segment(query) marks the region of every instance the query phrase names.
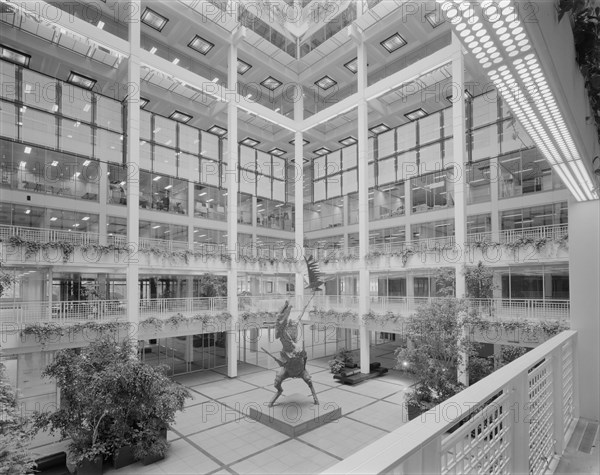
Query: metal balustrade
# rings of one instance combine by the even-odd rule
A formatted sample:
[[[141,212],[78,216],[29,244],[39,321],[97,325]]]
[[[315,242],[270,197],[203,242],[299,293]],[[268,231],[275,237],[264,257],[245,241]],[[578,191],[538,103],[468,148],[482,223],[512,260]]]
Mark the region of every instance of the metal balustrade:
[[[18,301],[0,302],[0,322],[18,325],[34,323],[49,322],[59,324],[67,324],[91,321],[101,322],[123,320],[127,319],[127,306],[125,302],[120,300],[82,300],[80,301]],[[154,299],[141,299],[139,305],[139,317],[140,321],[150,318],[166,319],[177,314],[181,314],[189,317],[197,314],[212,313],[218,313],[227,311],[227,297],[212,297],[210,298],[176,298]]]
[[[552,471],[568,442],[577,418],[577,398],[572,385],[569,393],[564,392],[564,381],[573,381],[576,361],[577,335],[576,331],[564,331],[526,354],[422,415],[356,452],[322,473],[331,474],[428,473],[455,474],[488,473],[497,474],[523,473],[542,474]]]
[[[99,243],[100,235],[96,233],[24,227],[20,226],[0,225],[0,241],[7,241],[12,236],[17,236],[24,240],[43,243],[48,242],[68,242],[78,245]],[[373,244],[369,246],[369,252],[387,254],[404,251],[409,249],[415,252],[434,252],[454,245],[455,240],[454,236],[441,237],[407,241],[393,244],[389,243]],[[499,232],[499,242],[508,243],[521,239],[560,239],[568,235],[568,225],[560,225],[542,226],[518,230],[504,230]],[[286,248],[252,247],[242,248],[240,254],[246,258],[251,257],[281,260],[288,258],[295,258],[298,253],[292,245]],[[334,260],[342,256],[350,256],[359,257],[359,246],[346,248],[303,248],[306,256],[313,256],[318,260]],[[139,249],[157,249],[169,251],[190,249],[190,245],[186,242],[139,237]],[[193,250],[207,255],[226,254],[227,248],[226,244],[194,243]],[[470,244],[478,242],[493,242],[491,231],[483,233],[474,233],[467,235],[466,242]],[[106,244],[124,247],[128,243],[125,235],[108,235]]]
[[[500,243],[510,243],[522,238],[529,239],[544,239],[542,238],[558,240],[568,235],[568,224],[560,224],[556,225],[540,226],[535,227],[511,230],[501,230],[499,236]]]
[[[0,225],[0,241],[7,241],[12,237],[17,237],[25,241],[31,241],[40,243],[57,242],[67,242],[80,245],[89,244],[95,244],[99,243],[99,234],[88,232],[70,231],[58,229],[40,228],[36,228],[20,226],[4,225]]]
[[[63,302],[59,301],[47,302],[5,301],[0,303],[0,321],[20,324],[45,321],[51,321],[57,323],[79,321],[105,321],[126,319],[126,303],[119,300],[85,300]],[[477,310],[480,316],[488,320],[569,320],[570,300],[518,299],[467,299],[469,305]],[[273,294],[265,296],[238,296],[238,308],[240,312],[276,312],[280,310],[287,299],[297,312],[308,305],[307,312],[315,308],[322,311],[333,310],[340,312],[357,312],[359,297],[350,295],[308,295],[298,298],[294,296]],[[214,297],[212,298],[181,298],[141,299],[139,308],[141,320],[152,317],[163,319],[180,313],[186,316],[191,316],[198,313],[227,311],[227,297]],[[437,299],[424,297],[385,297],[375,296],[370,298],[370,311],[377,314],[383,314],[389,312],[405,317],[414,314],[420,306]]]

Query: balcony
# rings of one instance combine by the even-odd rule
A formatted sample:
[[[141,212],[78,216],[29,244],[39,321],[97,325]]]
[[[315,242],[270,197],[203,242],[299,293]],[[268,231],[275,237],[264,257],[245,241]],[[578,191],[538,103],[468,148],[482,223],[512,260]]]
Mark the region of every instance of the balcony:
[[[540,474],[553,471],[569,442],[578,418],[578,400],[576,376],[577,332],[564,331],[511,363],[427,412],[326,470],[325,474],[430,473],[529,473]]]

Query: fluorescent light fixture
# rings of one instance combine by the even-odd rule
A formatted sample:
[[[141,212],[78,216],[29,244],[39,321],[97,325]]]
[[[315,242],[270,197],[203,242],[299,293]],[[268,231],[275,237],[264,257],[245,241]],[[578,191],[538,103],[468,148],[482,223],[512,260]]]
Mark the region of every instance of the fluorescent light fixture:
[[[356,74],[358,69],[357,62],[357,57],[356,57],[344,64],[345,69],[346,68],[354,74]]]
[[[51,163],[51,166],[55,167],[57,166],[59,162],[55,160]]]
[[[145,24],[158,31],[161,32],[169,20],[155,11],[147,7],[144,11],[141,16],[141,21]]]
[[[84,161],[82,166],[84,166],[84,167],[89,165],[91,162],[90,160],[86,160]]]
[[[259,84],[263,85],[262,86],[272,91],[276,89],[283,84],[282,83],[282,82],[276,79],[271,76],[269,76]]]
[[[325,75],[314,83],[316,85],[321,89],[323,90],[327,90],[336,85],[338,81],[336,81],[327,75]]]
[[[212,198],[205,201],[208,203],[214,201],[214,199]]]
[[[250,137],[247,137],[240,141],[240,144],[245,145],[249,147],[254,147],[259,144],[261,143],[261,142]]]
[[[405,114],[405,117],[412,121],[419,119],[428,115],[428,113],[421,108],[419,108]]]
[[[156,225],[158,226],[153,226],[153,229],[157,229],[161,227],[160,225]]]
[[[32,150],[32,148],[28,146],[26,146],[24,150],[25,155],[26,154],[30,154]]]
[[[153,181],[157,181],[161,179],[163,177],[159,176],[157,176],[153,178]]]
[[[314,150],[313,149],[313,153],[320,156],[325,155],[331,152],[332,151],[325,147],[321,147],[321,148]]]
[[[392,53],[399,49],[407,44],[406,40],[398,33],[394,33],[393,35],[380,42],[381,46],[385,48],[389,53]]]
[[[167,190],[171,189],[173,185],[167,185],[169,186],[165,186],[164,189]]]
[[[307,141],[309,140],[303,138],[303,146],[309,144],[310,142],[311,141]],[[295,145],[295,139],[293,139],[289,142],[291,145]]]
[[[179,58],[174,58],[172,62],[175,65],[177,65],[179,62],[180,61]]]
[[[154,46],[149,50],[150,54],[155,54],[157,52],[157,48]]]
[[[55,221],[59,218],[55,217],[52,217],[51,216],[50,221]]]
[[[198,35],[196,35],[193,39],[188,45],[189,47],[202,54],[202,55],[206,55],[214,46],[214,44]]]
[[[217,125],[214,125],[208,129],[207,132],[208,132],[221,137],[225,136],[227,133],[227,129],[221,127]]]
[[[0,44],[0,59],[8,61],[22,66],[28,68],[30,62],[31,56],[19,51]]]
[[[86,221],[90,219],[90,217],[88,216],[86,216],[81,219],[84,221]]]
[[[97,26],[98,28],[102,30],[104,28],[105,24],[102,20],[98,21]]]
[[[352,145],[357,143],[357,139],[356,138],[352,136],[349,136],[345,138],[338,141],[341,144],[345,146],[347,146]]]
[[[426,13],[425,18],[429,23],[434,30],[436,28],[445,22],[445,20],[441,12],[442,11],[437,9],[427,14]]]
[[[203,196],[207,195],[207,192],[203,192],[202,194],[201,192],[198,196],[202,197]]]
[[[86,112],[88,112],[91,108],[91,104],[87,103],[89,104],[87,104],[83,107],[83,111]]]
[[[71,71],[69,76],[67,82],[81,87],[85,89],[91,90],[95,85],[97,81],[95,80],[75,72]]]
[[[30,214],[31,212],[30,208],[29,210],[28,208],[25,212],[25,214]]]
[[[190,115],[177,110],[176,110],[168,117],[170,118],[177,121],[182,123],[186,123],[190,121],[193,117]]]
[[[376,135],[390,130],[390,127],[383,123],[381,123],[373,127],[369,128],[369,131]]]
[[[288,152],[278,148],[273,148],[267,153],[269,153],[276,156],[281,156]]]
[[[243,75],[251,68],[252,68],[252,65],[238,58],[237,61],[237,70],[238,74]]]
[[[27,164],[27,162],[25,161],[20,161],[19,167],[21,168],[25,168]]]

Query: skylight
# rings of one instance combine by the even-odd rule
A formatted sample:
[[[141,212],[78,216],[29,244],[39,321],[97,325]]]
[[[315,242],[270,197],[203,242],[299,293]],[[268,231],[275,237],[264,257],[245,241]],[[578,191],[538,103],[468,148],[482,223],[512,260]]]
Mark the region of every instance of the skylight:
[[[70,83],[81,87],[90,90],[93,88],[97,81],[95,80],[75,72],[71,71],[71,72],[67,80]]]
[[[238,58],[237,61],[237,70],[238,74],[242,75],[246,73],[252,66],[244,61]]]
[[[240,140],[240,144],[245,145],[250,147],[254,147],[259,144],[260,144],[260,141],[257,140],[250,137],[247,137],[241,141]]]
[[[357,139],[356,138],[352,136],[349,136],[345,138],[340,140],[339,139],[339,143],[345,146],[353,145],[353,144],[357,143]]]
[[[329,76],[326,75],[314,83],[316,85],[323,90],[327,90],[337,84],[337,82]]]
[[[271,76],[270,76],[263,80],[260,84],[263,86],[268,89],[272,91],[276,89],[283,84],[283,83],[276,79]]]
[[[227,129],[221,127],[217,125],[214,125],[208,129],[208,132],[219,136],[221,137],[227,134]]]
[[[278,148],[274,148],[270,150],[269,153],[276,156],[281,156],[288,152]]]
[[[192,118],[192,116],[176,110],[169,116],[170,118],[179,122],[185,123],[189,122]]]
[[[375,134],[379,134],[387,131],[391,129],[386,125],[387,124],[381,123],[373,127],[369,128],[369,132],[370,131]]]
[[[0,44],[0,58],[7,61],[26,67],[29,67],[31,56],[14,49],[8,47]]]
[[[405,114],[405,115],[409,120],[413,121],[426,116],[428,113],[421,108],[419,108],[412,111]]]

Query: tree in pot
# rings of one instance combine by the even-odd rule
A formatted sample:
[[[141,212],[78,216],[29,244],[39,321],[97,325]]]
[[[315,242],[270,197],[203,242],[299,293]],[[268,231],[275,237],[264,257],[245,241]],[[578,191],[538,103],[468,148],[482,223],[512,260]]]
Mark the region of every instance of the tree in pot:
[[[31,433],[26,427],[27,421],[19,414],[17,401],[15,392],[6,377],[4,365],[0,362],[0,473],[5,474],[18,475],[32,473],[35,465],[27,446]]]
[[[451,298],[443,298],[419,307],[415,315],[410,317],[405,328],[408,344],[396,350],[397,367],[416,375],[417,381],[405,399],[409,413],[409,419],[442,402],[465,388],[458,380],[458,369],[467,357],[474,355],[477,346],[463,335],[461,315],[467,314],[467,304],[462,300]]]
[[[61,391],[61,407],[54,412],[35,413],[34,420],[36,429],[50,429],[50,433],[59,430],[63,438],[71,438],[68,460],[77,467],[78,473],[101,473],[102,458],[112,456],[128,446],[135,447],[139,440],[139,431],[149,431],[148,419],[158,419],[164,428],[174,420],[174,411],[182,409],[185,397],[189,396],[186,390],[169,380],[163,372],[139,361],[133,346],[129,341],[119,342],[110,335],[106,335],[86,348],[61,350],[56,354],[55,359],[43,372],[44,376],[54,378]],[[100,472],[86,472],[90,461],[100,465]]]

